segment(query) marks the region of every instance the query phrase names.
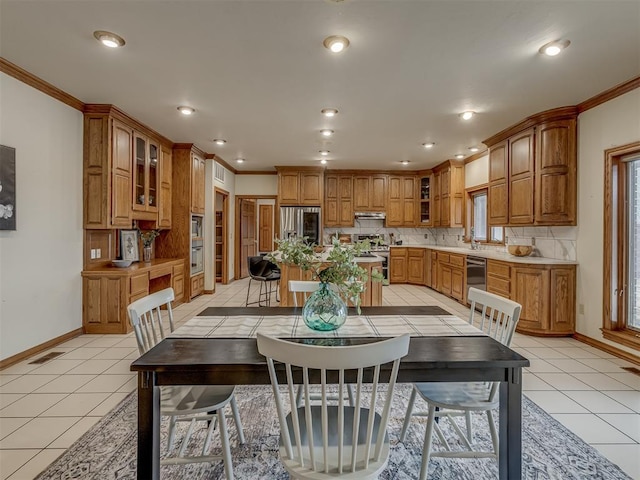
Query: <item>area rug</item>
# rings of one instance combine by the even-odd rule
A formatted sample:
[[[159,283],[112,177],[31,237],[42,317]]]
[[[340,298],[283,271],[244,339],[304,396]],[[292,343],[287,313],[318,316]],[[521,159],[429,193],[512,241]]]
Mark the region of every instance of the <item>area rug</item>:
[[[527,398],[523,396],[523,480],[548,480],[592,479],[597,480],[630,479],[625,473]],[[75,479],[98,480],[136,479],[137,401],[135,391],[125,399],[38,476],[37,480],[58,480]],[[246,439],[245,445],[238,445],[234,425],[229,428],[236,479],[289,479],[279,460],[278,447],[279,429],[272,392],[268,386],[240,386],[236,393]],[[386,479],[416,479],[419,473],[425,425],[425,420],[414,417],[405,442],[401,443],[398,439],[410,393],[410,385],[399,385],[396,389],[389,428],[390,439],[392,447],[388,467],[379,478]],[[497,462],[492,459],[456,459],[434,458],[429,463],[429,479],[481,480],[498,478]],[[213,480],[224,478],[223,465],[219,462],[211,464],[194,464],[179,466],[162,466],[161,479]],[[485,415],[478,415],[473,418],[476,441],[480,449],[490,449],[490,439]],[[453,429],[443,420],[441,425],[448,440]],[[162,422],[162,441],[166,440],[167,422]],[[214,451],[219,449],[219,437],[215,435],[217,442],[211,447]],[[438,441],[434,440],[434,449],[439,447]]]

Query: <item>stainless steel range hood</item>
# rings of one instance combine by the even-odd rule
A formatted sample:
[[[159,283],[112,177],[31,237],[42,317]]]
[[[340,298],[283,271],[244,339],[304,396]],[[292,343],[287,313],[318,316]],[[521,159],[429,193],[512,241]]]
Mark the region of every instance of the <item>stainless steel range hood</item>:
[[[356,219],[372,219],[383,220],[387,217],[385,212],[355,212],[354,215]]]

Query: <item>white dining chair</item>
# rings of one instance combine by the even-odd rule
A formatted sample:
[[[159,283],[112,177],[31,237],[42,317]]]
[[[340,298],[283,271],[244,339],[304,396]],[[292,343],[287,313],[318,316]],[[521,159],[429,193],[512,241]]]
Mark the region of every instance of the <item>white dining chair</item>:
[[[498,458],[498,438],[492,411],[499,406],[499,382],[428,382],[414,384],[410,398],[399,441],[405,440],[411,416],[427,416],[427,424],[425,433],[419,479],[425,480],[427,476],[429,457],[479,458],[483,457]],[[515,302],[497,295],[474,288],[469,288],[468,299],[471,303],[469,322],[475,325],[487,335],[492,337],[508,347],[520,317],[521,305]],[[473,434],[471,418],[471,412],[486,412],[493,447],[493,451],[479,451],[473,449]],[[444,417],[450,421],[465,450],[455,450],[451,448],[435,419]],[[417,394],[428,404],[428,411],[413,411]],[[432,440],[434,430],[445,450],[432,452]],[[454,416],[464,416],[466,423],[466,434],[454,420]],[[476,319],[476,306],[481,307],[480,318]]]
[[[297,280],[288,280],[288,288],[289,292],[293,293],[292,298],[293,296],[294,307],[303,306],[310,294],[314,292],[320,288],[320,282],[316,280],[317,281]],[[298,302],[299,297],[302,301]]]
[[[394,388],[401,358],[407,354],[410,338],[406,335],[372,343],[352,346],[318,346],[282,340],[257,333],[258,351],[266,357],[274,395],[281,432],[280,443],[280,456],[285,468],[293,478],[321,480],[343,476],[352,479],[375,479],[387,465],[389,452],[389,440],[387,428]],[[322,392],[326,392],[328,379],[338,379],[339,397],[338,405],[329,405],[325,398],[320,405],[310,403],[310,383],[319,379]],[[345,371],[354,374],[357,369],[356,397],[354,406],[345,405],[342,394],[345,387]],[[295,406],[294,374],[302,374],[305,401],[302,407]],[[377,391],[382,378],[387,378],[381,371],[380,365],[393,362],[386,391]],[[363,390],[365,370],[368,378],[372,378],[370,401],[364,407]],[[287,397],[283,398],[279,377],[287,379],[284,383]],[[286,403],[294,406],[288,414]]]
[[[230,480],[234,479],[226,419],[224,410],[227,405],[231,406],[232,413],[240,444],[245,442],[242,426],[234,394],[234,386],[162,386],[161,391],[161,414],[169,417],[169,433],[167,443],[167,450],[171,455],[174,445],[177,422],[190,422],[176,454],[162,459],[161,464],[179,464],[223,461],[226,478]],[[173,315],[171,303],[174,299],[174,292],[172,288],[168,288],[135,301],[128,306],[128,315],[134,330],[139,352],[142,355],[165,338],[165,332],[174,330]],[[208,421],[207,431],[200,455],[186,455],[190,440],[197,422]],[[219,427],[223,455],[207,455],[216,423]],[[169,329],[163,323],[161,308],[166,308]]]

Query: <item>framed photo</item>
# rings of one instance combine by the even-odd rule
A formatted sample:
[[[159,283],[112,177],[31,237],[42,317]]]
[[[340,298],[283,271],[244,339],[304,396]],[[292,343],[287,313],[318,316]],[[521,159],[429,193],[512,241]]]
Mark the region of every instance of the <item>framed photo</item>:
[[[139,261],[139,247],[138,230],[120,230],[120,249],[119,247],[120,254],[123,260],[130,260],[134,262]]]
[[[0,230],[16,230],[16,169],[15,156],[16,152],[14,148],[0,145]]]

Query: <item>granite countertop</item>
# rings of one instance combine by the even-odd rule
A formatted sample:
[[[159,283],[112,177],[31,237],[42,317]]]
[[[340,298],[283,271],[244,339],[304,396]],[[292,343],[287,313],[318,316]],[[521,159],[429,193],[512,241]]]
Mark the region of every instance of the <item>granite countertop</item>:
[[[541,265],[577,265],[578,261],[561,260],[542,257],[535,257],[531,256],[523,257],[518,257],[505,252],[499,252],[492,250],[473,250],[469,248],[451,247],[433,245],[415,244],[404,244],[402,245],[391,245],[390,248],[422,248],[440,251],[467,255],[514,263]]]

